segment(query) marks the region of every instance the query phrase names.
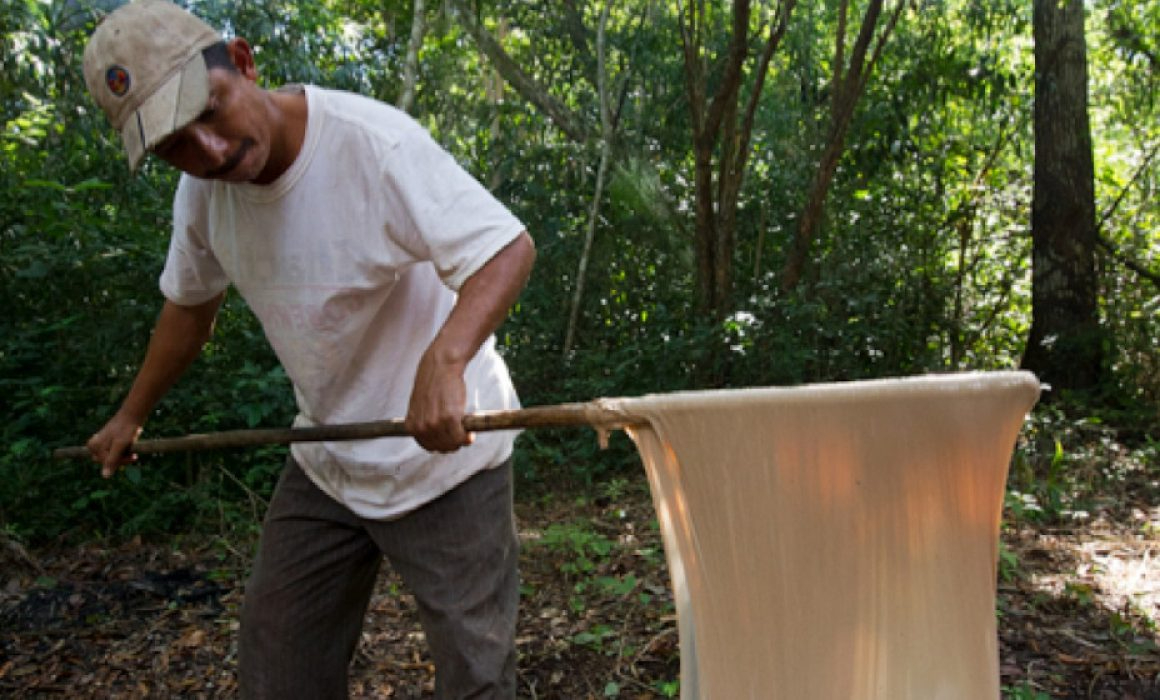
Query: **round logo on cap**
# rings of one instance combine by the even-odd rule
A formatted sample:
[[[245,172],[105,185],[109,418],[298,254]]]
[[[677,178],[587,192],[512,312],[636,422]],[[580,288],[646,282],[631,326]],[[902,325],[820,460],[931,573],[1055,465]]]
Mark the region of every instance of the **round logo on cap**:
[[[119,97],[124,96],[130,88],[131,82],[131,77],[126,69],[118,65],[114,65],[107,70],[105,78],[107,86],[112,93]]]

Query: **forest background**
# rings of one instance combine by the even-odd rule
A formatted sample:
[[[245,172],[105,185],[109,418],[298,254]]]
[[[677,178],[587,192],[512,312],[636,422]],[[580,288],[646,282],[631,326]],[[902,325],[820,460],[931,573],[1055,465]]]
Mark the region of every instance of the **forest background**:
[[[1052,386],[1022,435],[1009,484],[1008,517],[1065,523],[1104,498],[1139,498],[1122,484],[1155,489],[1160,467],[1160,116],[1160,5],[1139,0],[1028,3],[1015,0],[827,0],[816,2],[413,0],[230,3],[210,0],[186,4],[212,24],[253,42],[263,85],[305,82],[358,91],[405,108],[526,223],[540,250],[534,277],[497,337],[526,406],[696,388],[777,385],[1027,366]],[[89,463],[52,461],[52,448],[82,442],[110,416],[130,384],[161,302],[156,280],[166,253],[176,172],[153,160],[130,176],[117,139],[84,91],[80,55],[96,18],[117,2],[2,0],[0,249],[0,521],[6,541],[26,545],[201,533],[224,538],[252,532],[281,465],[281,448],[157,457],[106,483]],[[205,353],[154,414],[146,437],[288,424],[294,412],[291,390],[247,307],[231,293]],[[627,439],[602,452],[587,431],[526,432],[516,459],[521,492],[582,491],[644,477]],[[1153,510],[1142,526],[1160,527],[1160,510]]]

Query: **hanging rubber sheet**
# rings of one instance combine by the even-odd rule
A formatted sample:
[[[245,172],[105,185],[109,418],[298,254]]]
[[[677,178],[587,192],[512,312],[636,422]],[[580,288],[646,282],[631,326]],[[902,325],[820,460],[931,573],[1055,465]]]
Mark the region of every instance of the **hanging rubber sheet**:
[[[999,698],[995,589],[1000,520],[1009,461],[1022,423],[1039,396],[1040,384],[1027,372],[993,372],[778,388],[693,392],[608,400],[604,407],[645,422],[628,429],[645,462],[664,542],[676,603],[681,654],[682,699],[918,700]]]

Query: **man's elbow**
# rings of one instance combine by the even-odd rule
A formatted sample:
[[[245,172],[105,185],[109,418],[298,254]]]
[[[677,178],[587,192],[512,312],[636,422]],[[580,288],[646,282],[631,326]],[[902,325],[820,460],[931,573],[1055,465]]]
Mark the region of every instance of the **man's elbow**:
[[[208,301],[189,308],[190,332],[199,352],[212,338],[215,330],[218,314],[225,297],[224,292]]]
[[[536,261],[537,251],[533,240],[525,229],[517,238],[514,242],[514,247],[518,248],[522,264],[523,274],[523,281],[525,284]]]

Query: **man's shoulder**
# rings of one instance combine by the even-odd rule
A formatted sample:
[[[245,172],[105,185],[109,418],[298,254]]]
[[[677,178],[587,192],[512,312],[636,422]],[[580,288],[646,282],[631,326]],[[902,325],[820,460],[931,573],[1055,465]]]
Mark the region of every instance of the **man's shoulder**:
[[[307,90],[313,104],[317,104],[318,108],[325,112],[327,123],[388,134],[401,134],[414,130],[422,130],[422,127],[403,111],[391,105],[371,97],[352,92],[313,86],[309,86]]]

